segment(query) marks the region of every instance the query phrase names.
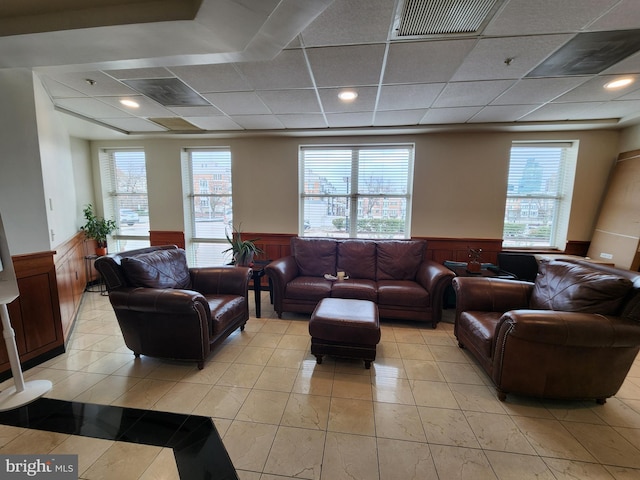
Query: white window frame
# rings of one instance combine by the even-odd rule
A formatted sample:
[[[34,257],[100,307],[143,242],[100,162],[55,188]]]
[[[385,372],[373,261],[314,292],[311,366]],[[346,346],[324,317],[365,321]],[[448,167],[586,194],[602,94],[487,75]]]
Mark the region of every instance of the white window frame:
[[[299,147],[299,235],[358,238],[410,238],[415,145],[411,143],[396,144],[328,145],[303,145]],[[389,162],[385,167],[386,175],[379,178],[381,185],[385,178],[395,191],[367,191],[364,182],[359,182],[360,175],[366,168],[366,162],[373,158],[362,153],[380,152],[380,160]],[[364,218],[367,214],[362,207],[364,202],[373,201],[370,211],[377,214],[365,217],[375,220],[391,220],[404,217],[404,224],[401,231],[393,232],[358,231],[358,220]],[[330,217],[344,217],[344,231],[338,228],[331,232],[332,226],[325,226],[318,229],[306,228],[313,223],[308,219],[315,215],[310,208],[306,212],[307,200],[316,199],[323,204],[316,207],[320,212],[326,209],[327,214],[321,222],[325,225]],[[320,161],[324,166],[330,163],[332,153],[344,155],[338,160],[343,162],[339,171],[335,170],[327,176],[318,174],[319,181],[323,185],[318,189],[310,180],[316,175],[312,170],[314,162],[317,167]],[[401,174],[396,179],[392,173],[394,160],[402,167]],[[393,216],[389,213],[398,201],[401,205],[397,207],[403,210],[399,215],[395,210]],[[395,151],[397,158],[392,158],[391,152]],[[383,210],[383,204],[388,206]],[[389,216],[384,217],[385,211]]]
[[[137,198],[136,206],[140,206],[146,203],[146,212],[135,209],[137,213],[148,221],[148,196],[145,153],[143,148],[105,148],[100,150],[99,159],[100,163],[101,181],[103,196],[103,209],[105,218],[116,220],[117,229],[108,241],[109,250],[120,251],[149,247],[150,241],[149,228],[144,229],[144,233],[140,233],[140,227],[137,228],[138,232],[129,232],[127,226],[120,224],[120,210],[125,208],[127,198]],[[121,190],[117,184],[116,165],[116,158],[117,154],[141,154],[144,167],[144,174],[140,178],[141,182],[130,191]]]
[[[185,235],[185,244],[189,264],[196,267],[228,263],[230,255],[220,253],[230,246],[225,235],[232,233],[232,192],[233,188],[232,175],[232,156],[230,147],[208,147],[188,148],[184,149],[182,159],[184,203]],[[219,163],[228,161],[228,165],[222,168],[228,168],[228,193],[223,193],[222,185],[208,184],[206,193],[194,191],[194,174],[193,161],[203,161],[194,158],[194,153],[213,153]],[[202,217],[202,212],[197,211],[196,206],[209,205],[209,218]],[[206,223],[211,227],[211,235],[198,235],[198,229],[201,234],[204,229],[198,227]],[[210,175],[212,181],[224,181],[224,175],[217,172]],[[196,179],[199,185],[203,185],[203,179]],[[227,215],[230,210],[231,216]],[[220,205],[221,209],[216,208]]]
[[[548,142],[513,142],[510,154],[508,187],[507,188],[503,229],[503,249],[551,249],[564,250],[566,244],[575,175],[579,141]],[[535,179],[541,187],[536,191],[519,191],[520,186],[525,185],[524,177],[527,162],[535,163],[534,167],[539,170],[540,179]],[[548,237],[536,236],[541,230],[550,232]],[[521,234],[513,225],[525,225]],[[520,210],[517,205],[523,205],[524,209]]]

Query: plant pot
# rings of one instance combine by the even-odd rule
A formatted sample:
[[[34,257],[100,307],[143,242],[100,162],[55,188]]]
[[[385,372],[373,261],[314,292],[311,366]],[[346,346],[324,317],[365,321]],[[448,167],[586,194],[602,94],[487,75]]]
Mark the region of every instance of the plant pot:
[[[250,266],[253,264],[254,258],[254,254],[255,253],[251,252],[245,255],[238,254],[238,253],[234,255],[234,264],[237,266]]]
[[[95,249],[95,253],[98,257],[102,256],[107,255],[107,247],[96,247]]]

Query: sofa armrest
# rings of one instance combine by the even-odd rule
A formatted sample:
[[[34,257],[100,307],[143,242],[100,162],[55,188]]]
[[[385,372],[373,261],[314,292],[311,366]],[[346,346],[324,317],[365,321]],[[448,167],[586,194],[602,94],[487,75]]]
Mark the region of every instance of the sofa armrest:
[[[218,267],[192,268],[189,269],[191,277],[191,288],[196,291],[205,294],[228,294],[242,296],[247,296],[249,281],[252,276],[252,268],[236,266],[220,266]]]
[[[528,308],[530,295],[533,290],[534,284],[529,282],[481,277],[455,277],[452,282],[456,295],[456,317],[464,311],[504,312],[517,309]]]
[[[138,287],[126,287],[109,292],[109,298],[112,305],[115,310],[128,310],[142,312],[157,312],[187,315],[192,314],[197,310],[204,314],[206,319],[210,317],[210,312],[208,303],[204,297],[199,293],[191,290],[169,289],[161,289]]]
[[[577,347],[603,348],[620,347],[634,347],[640,345],[640,326],[637,322],[617,317],[590,313],[524,309],[507,311],[501,319],[501,325],[498,333],[496,345],[502,345],[506,342],[505,335],[522,340],[551,345]]]
[[[288,283],[299,275],[299,270],[296,262],[294,256],[286,256],[271,262],[265,267],[265,271],[272,283],[273,303],[275,311],[280,315],[282,312],[286,285]]]

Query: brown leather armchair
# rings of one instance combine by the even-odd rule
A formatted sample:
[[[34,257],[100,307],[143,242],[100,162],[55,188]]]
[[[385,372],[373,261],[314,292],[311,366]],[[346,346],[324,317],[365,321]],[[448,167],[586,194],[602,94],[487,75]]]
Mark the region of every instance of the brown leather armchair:
[[[248,298],[248,288],[251,272],[250,268],[227,266],[200,268],[188,268],[184,251],[175,246],[160,246],[122,252],[101,257],[96,260],[95,267],[101,274],[127,346],[138,357],[142,355],[183,360],[196,361],[199,369],[204,368],[204,361],[215,346],[220,343],[239,327],[242,331],[249,317]]]
[[[468,350],[492,379],[502,401],[510,393],[546,398],[565,399],[596,399],[600,404],[618,392],[640,348],[640,273],[590,263],[553,260],[541,263],[535,283],[486,278],[454,278],[453,285],[457,295],[455,334],[461,347]]]

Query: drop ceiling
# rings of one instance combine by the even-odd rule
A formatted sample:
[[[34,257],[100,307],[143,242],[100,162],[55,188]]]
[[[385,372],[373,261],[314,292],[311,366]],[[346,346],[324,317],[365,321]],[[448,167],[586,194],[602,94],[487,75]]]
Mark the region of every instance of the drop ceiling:
[[[32,0],[4,0],[0,9],[0,68],[32,68],[43,84],[56,109],[63,112],[73,134],[87,138],[107,138],[143,135],[282,134],[356,132],[389,132],[497,128],[546,129],[618,128],[640,122],[640,24],[640,1],[631,0],[483,0],[484,8],[472,31],[434,32],[432,24],[427,35],[398,36],[405,0],[257,0],[145,1],[105,0],[92,2]],[[435,15],[467,16],[476,0],[417,0],[417,7]],[[626,89],[607,91],[603,85],[624,75],[636,81]],[[346,88],[359,93],[351,103],[339,101],[337,94]],[[135,100],[140,106],[135,110],[119,103],[123,99]]]

